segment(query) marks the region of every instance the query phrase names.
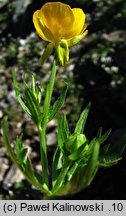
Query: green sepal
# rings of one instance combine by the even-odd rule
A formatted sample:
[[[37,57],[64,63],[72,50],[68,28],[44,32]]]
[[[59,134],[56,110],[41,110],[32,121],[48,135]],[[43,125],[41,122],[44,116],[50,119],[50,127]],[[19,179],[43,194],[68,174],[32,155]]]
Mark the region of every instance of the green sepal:
[[[62,66],[66,66],[64,65],[68,64],[69,58],[69,50],[68,45],[66,40],[62,40],[61,42],[56,43],[56,49],[57,57]]]
[[[90,108],[91,104],[90,102],[81,114],[79,119],[76,125],[74,132],[77,132],[81,134],[83,133],[86,122]]]
[[[54,47],[54,43],[49,43],[45,49],[42,55],[39,60],[39,65],[43,65],[46,59],[52,54]]]
[[[87,30],[85,31],[84,32],[84,33],[76,36],[68,40],[68,46],[70,47],[75,45],[81,41],[88,33],[88,30]]]
[[[66,95],[68,88],[68,84],[65,85],[67,86],[65,86],[61,95],[58,99],[54,104],[53,107],[50,108],[48,116],[48,121],[51,121],[55,116],[62,106],[65,100]]]

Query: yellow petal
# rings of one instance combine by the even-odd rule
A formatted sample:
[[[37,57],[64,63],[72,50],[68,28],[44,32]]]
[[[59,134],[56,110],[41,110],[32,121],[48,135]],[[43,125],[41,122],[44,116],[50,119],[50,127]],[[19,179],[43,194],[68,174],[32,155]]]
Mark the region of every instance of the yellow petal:
[[[84,27],[85,23],[86,16],[82,9],[78,8],[73,8],[72,11],[74,15],[75,20],[74,23],[73,27],[74,33],[75,35],[79,35],[82,31]]]
[[[72,10],[69,5],[58,2],[51,2],[47,3],[42,7],[40,11],[41,11],[40,15],[42,20],[44,24],[52,33],[55,39],[55,43],[57,41],[60,41],[60,39],[65,39],[70,38],[71,35],[69,33],[72,26],[74,22],[74,16]]]
[[[57,43],[63,40],[64,40],[68,41],[68,45],[71,46],[75,44],[82,38],[86,35],[85,30],[87,26],[86,27],[85,20],[86,16],[84,12],[79,8],[77,8],[71,9],[69,5],[59,2],[49,2],[45,4],[44,4],[42,8],[34,13],[33,18],[33,20],[36,30],[38,34],[42,39],[50,42]]]
[[[52,41],[53,39],[53,37],[49,29],[47,29],[47,27],[43,25],[43,23],[40,17],[40,10],[37,10],[33,15],[33,22],[35,27],[38,34],[43,40],[48,41]]]
[[[36,30],[38,34],[43,40],[47,40],[48,41],[42,31],[39,25],[38,20],[39,15],[37,14],[39,14],[39,10],[38,10],[34,12],[33,17],[33,22]]]

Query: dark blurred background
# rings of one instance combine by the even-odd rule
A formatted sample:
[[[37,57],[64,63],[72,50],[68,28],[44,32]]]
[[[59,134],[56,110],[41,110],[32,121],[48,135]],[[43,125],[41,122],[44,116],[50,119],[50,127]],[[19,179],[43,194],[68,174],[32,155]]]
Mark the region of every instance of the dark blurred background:
[[[66,102],[63,107],[61,112],[66,112],[69,123],[72,131],[80,113],[90,100],[92,104],[90,114],[87,123],[85,133],[89,139],[95,136],[99,127],[103,126],[103,132],[112,127],[113,134],[109,141],[113,142],[121,137],[126,131],[126,0],[68,0],[63,2],[68,4],[72,7],[81,7],[87,15],[87,19],[89,34],[81,43],[71,48],[70,53],[70,63],[64,68],[59,65],[53,97],[53,101],[57,98],[62,90],[64,80],[70,83],[70,87],[68,91]],[[44,3],[49,2],[42,0],[0,0],[0,120],[4,115],[8,115],[9,125],[11,132],[12,146],[16,136],[22,133],[24,144],[29,146],[32,152],[31,157],[36,169],[40,170],[39,142],[36,130],[31,122],[22,111],[16,99],[12,82],[12,71],[17,70],[17,77],[21,90],[23,87],[23,76],[29,83],[32,74],[36,75],[36,79],[40,81],[44,92],[44,88],[49,78],[53,56],[52,56],[44,63],[43,67],[38,67],[38,60],[42,53],[46,43],[39,38],[36,33],[33,25],[32,18],[34,11],[41,8]],[[126,199],[126,152],[124,152],[122,160],[115,167],[99,170],[97,175],[91,186],[84,191],[72,196],[64,197],[70,199]],[[11,162],[7,155],[2,136],[0,133],[0,199],[42,199],[42,194],[34,189],[26,182],[24,178]],[[49,125],[47,131],[47,143],[49,147],[49,156],[55,147],[56,141],[56,120],[54,119]]]

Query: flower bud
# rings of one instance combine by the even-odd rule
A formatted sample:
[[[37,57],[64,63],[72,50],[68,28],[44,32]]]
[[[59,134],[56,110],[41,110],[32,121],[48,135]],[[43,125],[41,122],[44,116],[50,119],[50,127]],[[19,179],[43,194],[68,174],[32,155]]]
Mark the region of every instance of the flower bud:
[[[73,153],[75,151],[84,144],[85,144],[85,145],[84,149],[86,147],[87,149],[88,145],[86,145],[87,140],[85,135],[84,134],[74,133],[74,134],[70,136],[66,144],[66,149],[71,153]]]

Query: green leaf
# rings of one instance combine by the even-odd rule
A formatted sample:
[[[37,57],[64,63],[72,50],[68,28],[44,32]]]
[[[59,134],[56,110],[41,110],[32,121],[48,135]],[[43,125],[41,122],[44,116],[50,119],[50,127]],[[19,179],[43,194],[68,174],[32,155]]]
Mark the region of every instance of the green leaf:
[[[42,96],[41,87],[40,89],[40,84],[39,83],[35,83],[35,78],[33,74],[32,78],[32,82],[30,87],[32,92],[34,95],[38,103],[39,104],[40,104]]]
[[[22,140],[21,136],[19,137],[17,137],[16,140],[16,151],[18,155],[20,152],[23,148]]]
[[[100,153],[99,162],[99,166],[107,167],[111,166],[115,164],[120,160],[123,158],[121,156],[126,146],[126,134],[124,134],[121,138],[117,139],[112,143],[109,145],[106,151],[102,151],[105,149],[101,149]],[[105,148],[104,146],[103,148]]]
[[[69,182],[71,180],[74,174],[78,167],[78,163],[76,161],[73,166],[72,166],[68,172],[67,177]]]
[[[63,162],[62,160],[63,154],[59,148],[57,146],[57,148],[53,157],[52,173],[52,177],[53,187],[54,185],[56,180],[59,173],[59,170],[62,168]]]
[[[23,100],[22,99],[20,91],[18,85],[16,78],[16,72],[13,72],[12,77],[13,75],[13,83],[16,95],[16,96],[18,100],[18,101],[25,112],[31,117],[31,115],[30,111],[27,107]]]
[[[37,176],[36,178],[37,175],[33,168],[31,161],[28,157],[25,162],[25,164],[23,164],[23,174],[28,178],[29,182],[35,186],[40,189],[42,188],[43,190],[43,185],[41,184],[40,186],[41,181],[42,183],[42,179],[41,179],[40,183]]]
[[[85,143],[81,146],[75,151],[70,155],[68,156],[69,160],[70,160],[74,161],[79,159],[84,156],[85,151],[86,152],[85,148],[87,143]]]
[[[98,161],[99,153],[100,145],[98,141],[94,139],[94,141],[92,143],[91,150],[92,148],[91,154],[86,167],[85,168],[85,172],[83,177],[84,181],[85,186],[86,185],[90,185],[90,184],[94,177],[97,171],[98,167]]]
[[[46,59],[52,54],[54,46],[54,43],[49,43],[45,49],[42,55],[39,60],[39,65],[43,65]]]
[[[81,167],[82,168],[86,166],[89,158],[90,154],[86,154],[79,160],[78,161],[78,167]]]
[[[12,148],[11,147],[8,133],[7,126],[7,119],[5,116],[4,119],[2,121],[2,127],[3,135],[5,143],[6,149],[7,147],[7,151],[11,159],[21,171],[25,176],[31,184],[32,184],[38,188],[41,188],[45,190],[43,186],[44,185],[39,185],[35,176],[34,175],[32,166],[30,161],[27,157],[26,163],[23,166],[18,163],[18,159],[14,153]],[[24,156],[24,153],[23,154]]]
[[[59,175],[56,180],[52,190],[53,193],[55,193],[59,190],[61,190],[59,189],[63,186],[65,179],[65,178],[67,175],[69,169],[71,165],[71,163],[67,164],[69,165],[64,165],[64,167],[62,167],[62,168]]]
[[[36,123],[39,124],[37,123],[41,122],[42,118],[42,112],[41,114],[40,103],[39,105],[38,101],[32,91],[29,87],[25,86],[25,91],[24,93],[27,106],[29,108],[31,115],[32,120]]]
[[[49,110],[47,109],[48,105],[48,101],[50,100],[50,88],[49,83],[46,88],[46,92],[45,97],[43,111],[43,115],[41,125],[42,127],[44,123],[45,124],[44,122],[48,119],[47,118]]]
[[[102,135],[102,127],[100,127],[97,133],[97,138],[101,137]]]
[[[69,131],[67,122],[66,117],[66,116],[64,113],[61,117],[59,114],[58,119],[58,145],[61,150],[64,150],[65,145],[64,147],[65,141],[66,143],[69,136]]]
[[[109,167],[114,165],[118,163],[118,161],[122,159],[122,158],[117,155],[113,155],[115,154],[111,155],[106,155],[99,157],[99,161],[98,165],[101,167]]]
[[[114,154],[120,156],[121,156],[126,147],[126,132],[123,136],[122,134],[122,137],[121,137],[115,141],[111,144],[109,150],[108,149],[108,154],[111,154],[109,155]]]
[[[88,115],[90,109],[91,103],[89,103],[80,116],[80,117],[76,125],[75,130],[74,132],[83,133],[86,122]]]
[[[98,140],[99,144],[102,144],[109,136],[111,132],[111,129],[109,129],[106,133],[99,137]]]
[[[2,121],[2,127],[3,135],[5,143],[6,148],[9,155],[12,161],[16,164],[17,164],[16,156],[15,155],[13,151],[11,146],[8,132],[7,125],[7,119],[5,116]]]
[[[63,91],[61,95],[58,99],[54,104],[52,108],[51,108],[49,112],[48,121],[51,121],[55,116],[62,106],[65,100],[66,95],[68,87],[68,85],[66,85],[63,90]]]
[[[107,153],[110,147],[110,144],[107,144],[100,149],[100,154],[103,155]]]
[[[28,150],[27,148],[23,148],[18,155],[18,163],[22,165],[26,163],[27,156]]]
[[[30,159],[28,157],[26,160],[26,164],[25,162],[24,167],[25,174],[29,177],[34,181],[36,181],[36,178],[34,174],[34,170]]]

